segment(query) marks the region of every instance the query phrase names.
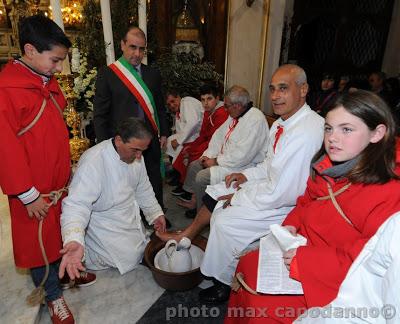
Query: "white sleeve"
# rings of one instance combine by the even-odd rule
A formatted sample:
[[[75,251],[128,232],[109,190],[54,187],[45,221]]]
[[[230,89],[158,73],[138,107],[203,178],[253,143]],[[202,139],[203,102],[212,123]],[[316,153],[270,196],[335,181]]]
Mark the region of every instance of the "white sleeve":
[[[228,126],[232,121],[232,117],[229,117],[214,133],[211,138],[207,149],[203,152],[203,156],[207,156],[209,158],[216,158],[220,153],[221,149]]]
[[[276,152],[274,156],[268,154],[270,161],[267,160],[255,168],[249,169],[249,172],[244,171],[244,175],[260,179],[260,172],[264,169],[265,173],[263,180],[249,181],[242,185],[242,189],[235,193],[231,202],[232,205],[238,205],[256,210],[262,210],[278,208],[290,206],[294,206],[299,195],[303,194],[306,187],[306,182],[309,174],[311,159],[320,147],[322,139],[322,130],[320,139],[311,140],[311,136],[301,136],[297,132],[288,137],[282,145],[282,149]]]
[[[229,147],[224,147],[224,151],[223,154],[219,154],[217,158],[217,162],[219,166],[227,168],[243,168],[250,164],[261,150],[267,146],[268,142],[268,135],[269,131],[267,123],[264,117],[256,119],[253,119],[252,122],[248,122],[246,126],[240,129],[241,136],[236,137],[234,141],[230,136]],[[239,123],[237,127],[241,124],[239,119]]]
[[[146,219],[151,226],[155,219],[160,216],[164,215],[163,211],[156,198],[145,168],[144,159],[142,157],[140,171],[138,175],[139,179],[138,184],[135,191],[135,196],[137,200],[139,206],[146,218]]]
[[[182,99],[180,110],[180,117],[184,122],[183,126],[177,134],[176,132],[176,139],[179,144],[183,144],[194,135],[199,131],[199,128],[202,121],[202,108],[200,103],[200,107],[196,107],[196,103],[189,102]]]
[[[76,241],[84,246],[84,241],[85,231],[91,216],[93,204],[97,201],[100,196],[102,187],[100,175],[94,164],[88,163],[84,163],[79,165],[69,187],[69,192],[67,197],[62,202],[61,227],[62,236],[64,245],[71,241]]]

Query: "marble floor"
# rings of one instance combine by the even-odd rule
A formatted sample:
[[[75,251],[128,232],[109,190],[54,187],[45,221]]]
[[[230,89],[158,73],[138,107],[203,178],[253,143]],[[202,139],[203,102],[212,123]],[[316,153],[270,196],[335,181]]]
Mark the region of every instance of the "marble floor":
[[[165,291],[153,280],[150,270],[141,264],[138,268],[122,276],[115,270],[97,271],[98,280],[94,285],[80,289],[75,288],[67,290],[64,295],[67,302],[73,313],[77,323],[136,323]],[[51,320],[45,307],[29,307],[25,301],[25,297],[29,294],[33,287],[30,277],[27,272],[15,268],[13,260],[10,230],[10,220],[7,199],[0,191],[0,317],[0,323],[30,323],[49,324]],[[190,223],[190,219],[185,218],[183,208],[176,205],[176,198],[170,194],[171,187],[165,185],[164,201],[168,209],[166,214],[174,228],[181,228]],[[209,285],[209,282],[205,281],[200,285],[204,288]],[[202,234],[207,236],[207,230]]]

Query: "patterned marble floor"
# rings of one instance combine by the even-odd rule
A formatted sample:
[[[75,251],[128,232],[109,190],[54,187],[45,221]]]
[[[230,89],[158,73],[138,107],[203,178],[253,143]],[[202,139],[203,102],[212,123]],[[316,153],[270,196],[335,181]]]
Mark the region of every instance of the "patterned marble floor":
[[[165,291],[153,280],[150,270],[143,266],[139,266],[138,268],[122,276],[115,270],[97,271],[98,281],[92,286],[80,289],[72,289],[65,291],[65,298],[74,315],[77,323],[136,323]],[[47,324],[51,322],[46,308],[30,307],[26,305],[25,298],[33,287],[30,277],[26,272],[16,269],[13,262],[8,204],[5,196],[0,193],[0,313],[1,323],[32,323]],[[166,214],[174,228],[182,228],[192,221],[185,218],[183,208],[176,205],[176,199],[170,193],[171,187],[165,186],[164,202],[168,210]],[[201,286],[205,287],[209,284],[204,281]],[[203,235],[207,236],[207,231]]]

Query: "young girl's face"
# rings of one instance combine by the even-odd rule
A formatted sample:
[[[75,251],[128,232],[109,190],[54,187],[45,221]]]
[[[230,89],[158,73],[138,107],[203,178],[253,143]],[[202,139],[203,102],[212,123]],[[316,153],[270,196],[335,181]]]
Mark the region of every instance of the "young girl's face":
[[[350,160],[358,155],[367,147],[369,143],[375,143],[380,140],[383,136],[377,136],[377,130],[371,131],[363,121],[363,120],[346,111],[342,106],[341,106],[330,111],[327,115],[325,121],[325,130],[324,143],[326,151],[332,162],[342,162]]]

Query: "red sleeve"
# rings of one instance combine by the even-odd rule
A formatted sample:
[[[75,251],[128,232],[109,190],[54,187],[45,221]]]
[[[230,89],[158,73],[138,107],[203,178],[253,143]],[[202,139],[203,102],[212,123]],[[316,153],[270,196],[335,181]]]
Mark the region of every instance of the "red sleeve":
[[[229,115],[226,110],[222,107],[220,108],[218,108],[213,117],[214,124],[212,127],[210,134],[210,138],[217,129],[225,122]]]
[[[21,129],[19,112],[14,108],[6,92],[2,91],[0,94],[0,128],[1,132],[0,141],[0,185],[4,193],[8,195],[16,195],[24,192],[30,189],[33,185],[30,169],[28,165],[28,160],[24,148],[16,134]]]

